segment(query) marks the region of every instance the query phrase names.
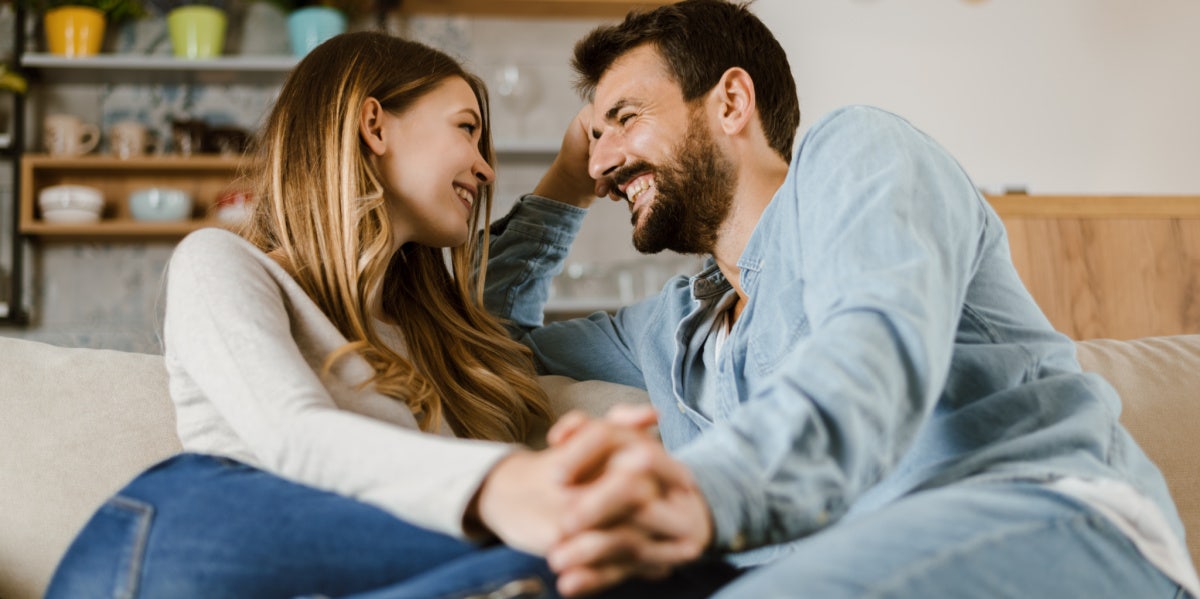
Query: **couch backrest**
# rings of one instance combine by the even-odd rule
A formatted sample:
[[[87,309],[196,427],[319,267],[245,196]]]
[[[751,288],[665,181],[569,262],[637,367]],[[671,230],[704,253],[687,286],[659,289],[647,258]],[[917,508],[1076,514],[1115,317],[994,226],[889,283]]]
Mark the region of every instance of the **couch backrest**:
[[[39,598],[62,552],[96,507],[140,471],[179,450],[162,357],[113,351],[60,348],[39,343],[0,337],[0,506],[0,599]],[[1200,396],[1200,334],[1125,342],[1104,340],[1078,343],[1080,363],[1088,370],[1103,374],[1121,393],[1125,407],[1121,420],[1164,472],[1186,527],[1193,560],[1200,556],[1200,444]],[[630,388],[594,382],[575,383],[560,377],[544,377],[542,383],[549,393],[556,413],[591,401],[593,405],[644,400],[644,393]]]
[[[167,388],[167,379],[161,356],[102,350],[61,348],[34,342],[0,337],[0,591],[0,598],[13,599],[41,596],[57,562],[76,533],[104,499],[122,487],[135,474],[179,450]]]
[[[1163,472],[1188,534],[1187,542],[1194,562],[1200,570],[1200,334],[1147,338],[1133,341],[1093,340],[1077,343],[1078,358],[1085,370],[1101,374],[1118,390],[1123,402],[1121,421],[1149,456]]]

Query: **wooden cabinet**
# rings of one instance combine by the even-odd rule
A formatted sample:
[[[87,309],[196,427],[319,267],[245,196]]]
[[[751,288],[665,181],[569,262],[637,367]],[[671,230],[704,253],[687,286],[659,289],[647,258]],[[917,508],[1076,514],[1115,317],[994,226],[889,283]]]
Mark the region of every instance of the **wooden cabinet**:
[[[1055,328],[1076,340],[1095,338],[1133,339],[1145,336],[1200,333],[1200,214],[1200,196],[1141,196],[1137,197],[1008,195],[988,197],[1005,224],[1014,263],[1023,281]]]
[[[239,188],[239,170],[245,163],[244,159],[202,155],[186,157],[163,156],[131,159],[97,156],[63,158],[37,154],[26,154],[21,161],[23,185],[20,191],[20,213],[19,226],[22,234],[47,239],[87,240],[121,238],[125,239],[178,238],[197,228],[221,225],[212,216],[212,207],[221,194]],[[76,184],[97,188],[104,194],[105,206],[99,222],[74,224],[52,223],[42,220],[37,200],[39,192],[47,187],[60,184]],[[181,189],[191,194],[194,201],[192,217],[188,220],[169,222],[139,221],[131,216],[127,201],[131,192],[148,187],[165,187]]]

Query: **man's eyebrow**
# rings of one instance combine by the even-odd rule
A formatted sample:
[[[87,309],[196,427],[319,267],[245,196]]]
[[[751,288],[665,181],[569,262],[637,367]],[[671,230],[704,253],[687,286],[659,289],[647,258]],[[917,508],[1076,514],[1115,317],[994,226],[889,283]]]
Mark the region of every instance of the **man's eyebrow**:
[[[614,120],[622,109],[635,103],[626,98],[620,98],[605,114],[605,120],[610,121]]]
[[[620,111],[625,108],[631,106],[638,106],[637,102],[625,98],[621,98],[615,102],[611,108],[606,111],[604,118],[605,121],[612,121],[616,119]],[[592,135],[595,139],[599,139],[601,135],[600,130],[594,127],[592,129]]]

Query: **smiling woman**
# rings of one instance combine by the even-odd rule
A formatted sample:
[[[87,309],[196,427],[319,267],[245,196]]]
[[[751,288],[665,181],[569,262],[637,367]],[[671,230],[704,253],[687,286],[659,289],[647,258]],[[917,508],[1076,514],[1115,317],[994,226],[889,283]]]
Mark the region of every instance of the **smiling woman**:
[[[215,228],[195,232],[180,243],[170,263],[164,335],[172,398],[184,453],[149,470],[110,500],[81,533],[59,566],[49,597],[93,596],[95,579],[142,571],[137,583],[141,596],[248,596],[343,595],[393,586],[423,597],[522,581],[545,588],[551,575],[543,560],[502,547],[484,551],[467,541],[487,531],[471,512],[472,501],[494,465],[528,437],[544,431],[550,414],[528,353],[475,300],[484,277],[471,275],[477,231],[488,218],[493,177],[486,94],[479,80],[442,52],[377,32],[338,35],[308,54],[290,74],[258,140],[258,157],[247,176],[261,202],[240,236]],[[417,574],[454,562],[477,576],[411,581]],[[183,552],[171,539],[190,539]],[[447,247],[453,259],[449,269],[442,257]],[[137,555],[138,563],[123,562],[122,555]]]

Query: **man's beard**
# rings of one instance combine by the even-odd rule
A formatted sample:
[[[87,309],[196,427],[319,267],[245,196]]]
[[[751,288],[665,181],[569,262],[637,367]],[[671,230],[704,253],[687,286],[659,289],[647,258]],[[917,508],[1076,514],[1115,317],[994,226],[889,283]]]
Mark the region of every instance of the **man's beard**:
[[[635,212],[631,219],[634,225],[633,244],[638,251],[647,254],[654,254],[666,249],[685,254],[710,254],[715,247],[719,231],[731,208],[736,180],[736,170],[733,162],[721,153],[704,123],[693,121],[686,135],[674,152],[674,159],[666,164],[649,168],[654,173],[656,193],[652,202],[640,211],[649,211],[644,216],[642,225],[638,226],[639,215]],[[645,168],[634,166],[644,172]]]

